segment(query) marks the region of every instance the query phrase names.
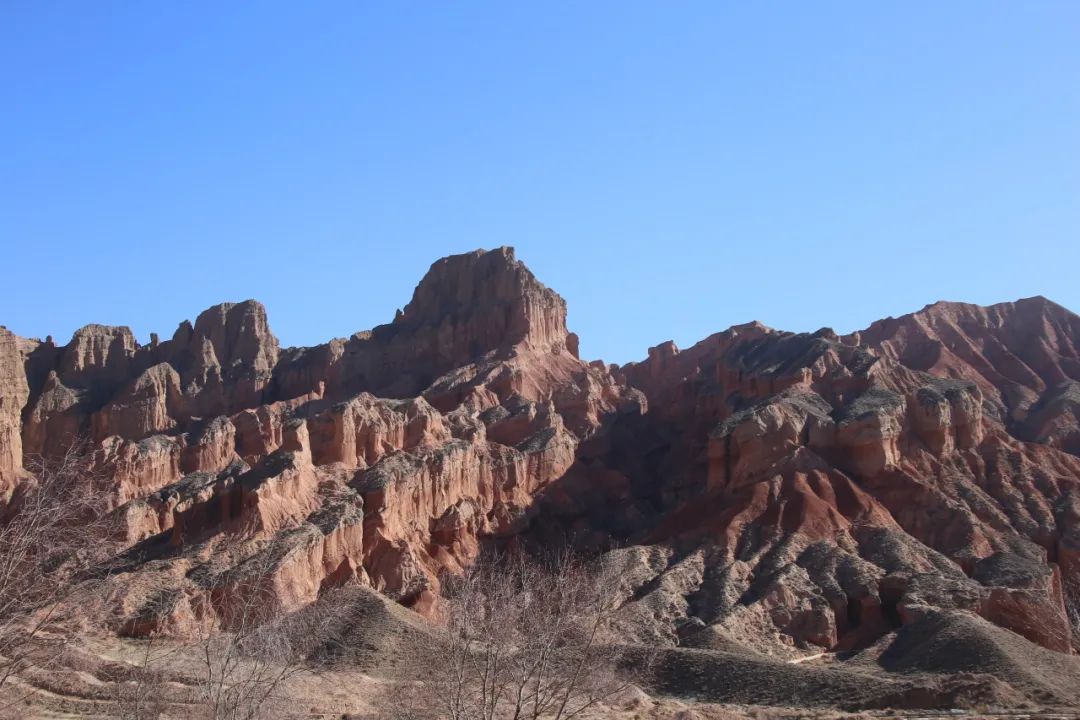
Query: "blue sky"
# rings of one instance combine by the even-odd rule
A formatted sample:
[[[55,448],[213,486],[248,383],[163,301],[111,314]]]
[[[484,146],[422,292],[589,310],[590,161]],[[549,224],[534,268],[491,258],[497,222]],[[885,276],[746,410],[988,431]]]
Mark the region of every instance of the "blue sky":
[[[272,327],[285,345],[312,344],[391,320],[431,262],[445,254],[510,244],[539,277],[566,297],[584,356],[622,362],[644,356],[648,346],[673,337],[682,347],[734,323],[756,319],[778,328],[808,331],[827,325],[846,332],[941,299],[987,303],[1040,294],[1080,311],[1080,6],[1077,2],[726,3],[722,2],[454,3],[436,2],[69,3],[14,0],[0,4],[0,238],[5,269],[0,322],[21,335],[66,338],[84,323],[129,324],[143,342],[217,302],[255,297],[267,304]]]

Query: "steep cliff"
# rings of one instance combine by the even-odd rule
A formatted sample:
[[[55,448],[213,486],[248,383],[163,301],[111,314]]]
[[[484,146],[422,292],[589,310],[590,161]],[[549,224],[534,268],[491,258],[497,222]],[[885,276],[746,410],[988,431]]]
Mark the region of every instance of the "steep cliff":
[[[29,397],[29,389],[25,372],[19,338],[0,326],[0,499],[7,501],[21,474],[23,455],[21,432],[21,412]]]

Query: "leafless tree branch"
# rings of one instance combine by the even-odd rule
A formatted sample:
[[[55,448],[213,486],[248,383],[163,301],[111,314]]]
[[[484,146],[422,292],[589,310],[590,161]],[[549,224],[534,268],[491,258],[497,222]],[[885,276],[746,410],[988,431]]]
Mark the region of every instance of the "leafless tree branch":
[[[620,668],[621,651],[612,641],[609,624],[617,602],[611,570],[601,562],[589,565],[566,552],[538,560],[519,555],[482,557],[464,576],[448,580],[439,618],[443,631],[437,641],[420,648],[412,648],[394,693],[396,699],[388,711],[402,718],[443,717],[452,720],[567,720],[578,716],[628,687],[633,680]]]

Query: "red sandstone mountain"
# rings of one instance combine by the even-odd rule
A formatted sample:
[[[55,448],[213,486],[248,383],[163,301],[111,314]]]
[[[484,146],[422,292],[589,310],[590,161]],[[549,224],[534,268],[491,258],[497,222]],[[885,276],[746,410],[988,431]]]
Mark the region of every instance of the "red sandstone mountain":
[[[572,543],[624,563],[622,620],[630,640],[701,647],[752,646],[762,653],[865,648],[901,626],[932,627],[941,613],[967,612],[1059,653],[1080,650],[1080,317],[1040,297],[985,308],[942,302],[850,335],[786,333],[755,324],[732,327],[680,352],[671,342],[650,349],[647,360],[619,368],[578,359],[576,336],[566,330],[566,305],[505,248],[445,258],[434,264],[394,322],[311,348],[280,348],[261,305],[253,301],[211,307],[163,341],[140,346],[127,327],[85,326],[65,346],[19,338],[0,328],[0,492],[7,498],[22,478],[25,457],[60,453],[78,437],[88,438],[131,549],[123,577],[122,631],[184,630],[215,612],[236,567],[276,542],[274,590],[288,608],[312,602],[323,589],[357,580],[422,612],[437,600],[441,576],[471,562],[481,542]],[[218,551],[237,536],[246,541],[242,556]]]

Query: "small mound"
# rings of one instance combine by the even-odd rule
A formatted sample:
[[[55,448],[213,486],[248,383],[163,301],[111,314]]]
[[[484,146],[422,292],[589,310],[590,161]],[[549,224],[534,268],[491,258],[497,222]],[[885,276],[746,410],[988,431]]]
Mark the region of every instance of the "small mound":
[[[668,648],[658,652],[652,659],[649,687],[653,692],[695,702],[812,708],[836,708],[851,711],[891,708],[934,710],[984,706],[1011,707],[1025,702],[1025,698],[1003,682],[988,676],[965,675],[944,679],[925,675],[918,677],[892,677],[880,672],[864,671],[839,664],[820,666],[783,663],[764,658],[715,651],[680,648]],[[643,657],[633,659],[637,663],[646,662]]]
[[[1029,707],[1060,708],[1080,706],[1080,659],[1045,649],[967,612],[927,610],[927,614],[845,661],[820,665],[782,663],[760,655],[698,648],[667,648],[654,654],[650,682],[656,693],[704,702],[807,707],[830,707],[853,711],[890,708],[932,710]]]
[[[309,650],[308,657],[312,662],[329,666],[347,666],[367,671],[374,670],[381,674],[393,674],[406,659],[402,654],[407,649],[437,642],[435,629],[421,617],[369,588],[356,586],[339,589],[319,602],[320,621],[325,629],[314,647]]]
[[[767,657],[766,655],[751,648],[733,637],[721,628],[717,626],[706,626],[700,630],[688,635],[681,640],[680,647],[706,650],[721,651],[733,655],[757,657]]]
[[[1045,649],[1009,631],[996,626],[975,615],[960,611],[929,611],[924,616],[900,629],[891,643],[873,653],[876,665],[892,673],[930,673],[937,674],[976,673],[993,676],[1017,689],[1031,700],[1044,705],[1080,705],[1080,659]]]

